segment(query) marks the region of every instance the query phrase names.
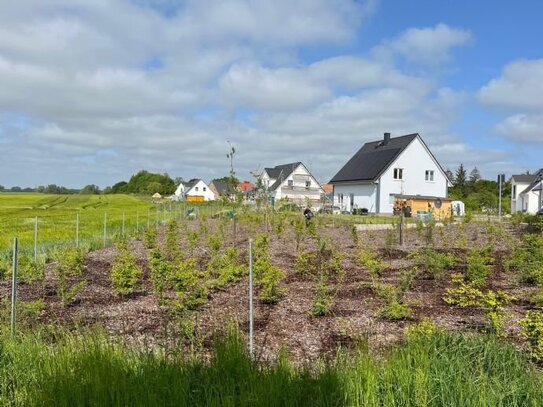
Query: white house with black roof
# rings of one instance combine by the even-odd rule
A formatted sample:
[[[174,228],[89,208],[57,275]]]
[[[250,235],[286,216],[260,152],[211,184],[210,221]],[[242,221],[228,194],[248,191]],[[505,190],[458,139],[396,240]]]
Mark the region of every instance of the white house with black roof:
[[[392,138],[390,133],[384,133],[384,138],[364,144],[330,181],[334,188],[334,204],[347,211],[366,208],[369,213],[382,214],[392,214],[396,195],[404,195],[446,198],[448,194],[448,187],[452,185],[446,174],[419,134],[417,133]]]
[[[532,174],[525,174],[513,175],[511,178],[511,213],[521,212],[534,214],[543,207],[543,168]]]
[[[210,189],[208,185],[200,179],[193,179],[187,182],[181,182],[176,189],[174,194],[173,199],[178,200],[185,200],[191,202],[201,202],[215,200],[215,196],[214,192]]]
[[[285,199],[296,204],[304,206],[309,203],[310,207],[317,208],[321,206],[324,190],[307,168],[302,162],[295,162],[276,166],[272,168],[265,168],[260,175],[261,182],[268,191],[274,201]]]

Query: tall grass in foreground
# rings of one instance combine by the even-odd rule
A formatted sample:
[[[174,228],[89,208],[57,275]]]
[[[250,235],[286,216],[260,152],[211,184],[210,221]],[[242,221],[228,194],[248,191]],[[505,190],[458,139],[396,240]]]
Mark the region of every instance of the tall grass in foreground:
[[[334,362],[317,364],[310,369],[295,369],[283,355],[271,366],[259,366],[248,358],[243,341],[237,332],[216,341],[214,356],[209,362],[165,356],[157,353],[136,351],[107,341],[102,336],[90,336],[86,338],[65,337],[54,345],[46,344],[35,336],[28,336],[13,340],[6,338],[0,339],[0,405],[45,406],[313,406],[539,406],[543,401],[543,381],[512,346],[493,338],[483,337],[468,337],[447,333],[410,337],[405,344],[378,359],[361,350],[354,358],[340,352]]]

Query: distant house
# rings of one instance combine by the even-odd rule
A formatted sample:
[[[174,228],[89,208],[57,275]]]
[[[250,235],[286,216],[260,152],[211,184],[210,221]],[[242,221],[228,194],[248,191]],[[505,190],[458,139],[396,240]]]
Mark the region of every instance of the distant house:
[[[222,197],[227,197],[228,195],[228,185],[222,180],[218,179],[214,179],[209,183],[209,187],[214,194],[215,195],[215,199],[219,199]]]
[[[177,200],[185,200],[189,202],[201,202],[213,200],[215,199],[215,195],[206,183],[199,179],[195,179],[188,182],[181,182],[177,188],[174,194]]]
[[[513,175],[511,178],[511,213],[521,212],[534,214],[543,207],[543,168],[532,174],[525,174]]]
[[[382,139],[364,144],[338,172],[330,182],[334,187],[334,205],[339,206],[342,210],[351,211],[355,209],[367,209],[369,213],[384,214],[392,214],[397,197],[408,196],[423,196],[428,199],[447,198],[450,181],[441,166],[418,133],[392,138],[390,133],[385,133]]]
[[[315,208],[319,208],[322,204],[322,195],[324,192],[321,186],[316,180],[304,164],[300,162],[296,162],[277,166],[272,168],[265,168],[260,177],[261,181],[270,194],[273,201],[285,199],[302,206],[308,204]]]

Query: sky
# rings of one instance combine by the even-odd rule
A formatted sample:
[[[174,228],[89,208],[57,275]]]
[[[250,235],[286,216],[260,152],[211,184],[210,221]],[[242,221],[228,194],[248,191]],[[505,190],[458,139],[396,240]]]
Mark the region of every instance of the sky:
[[[32,187],[54,183],[77,189],[91,183],[104,187],[126,179],[141,169],[177,177],[211,179],[229,174],[229,142],[235,147],[234,166],[238,178],[249,179],[263,168],[301,160],[321,182],[327,182],[365,142],[380,139],[386,131],[393,137],[418,132],[444,168],[477,167],[484,178],[495,179],[498,173],[509,175],[543,168],[543,32],[542,1],[380,0],[69,0],[0,0],[0,185]]]

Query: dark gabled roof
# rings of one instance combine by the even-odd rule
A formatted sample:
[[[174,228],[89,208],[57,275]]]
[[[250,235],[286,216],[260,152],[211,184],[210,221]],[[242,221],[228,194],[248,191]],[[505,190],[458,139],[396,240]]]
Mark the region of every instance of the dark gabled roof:
[[[534,181],[536,177],[536,174],[521,174],[519,175],[512,175],[512,179],[516,182],[523,183],[530,183]]]
[[[349,181],[373,181],[377,179],[412,141],[419,135],[415,133],[390,139],[386,144],[381,140],[364,144],[358,151],[340,170],[332,179],[330,183]]]
[[[194,179],[192,180],[187,182],[183,182],[184,187],[185,186],[187,192],[189,190],[197,184],[200,180],[201,179]]]
[[[533,178],[531,182],[526,189],[519,194],[523,194],[528,192],[534,189],[539,183],[543,182],[543,168],[542,168],[532,175],[534,177]]]
[[[268,188],[271,190],[275,190],[284,180],[288,178],[293,171],[302,163],[300,162],[291,163],[287,164],[279,165],[273,168],[264,168],[268,175],[272,179],[276,179],[273,185]]]
[[[227,194],[228,187],[226,183],[223,180],[215,179],[210,182],[210,187],[212,183],[213,185],[219,194],[220,195]]]

